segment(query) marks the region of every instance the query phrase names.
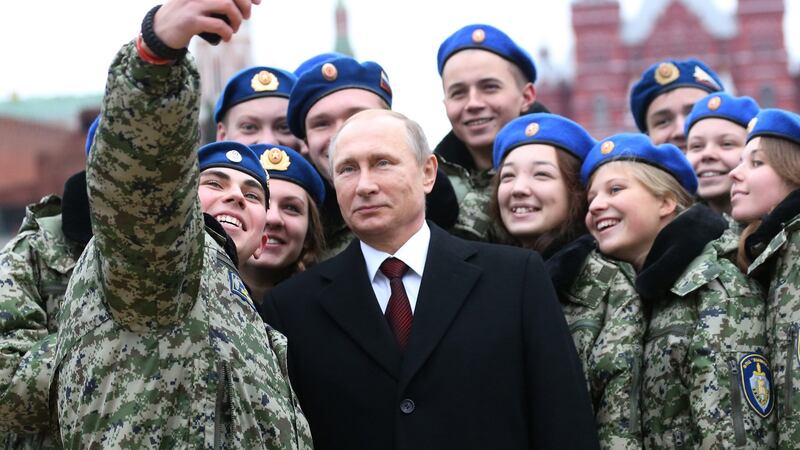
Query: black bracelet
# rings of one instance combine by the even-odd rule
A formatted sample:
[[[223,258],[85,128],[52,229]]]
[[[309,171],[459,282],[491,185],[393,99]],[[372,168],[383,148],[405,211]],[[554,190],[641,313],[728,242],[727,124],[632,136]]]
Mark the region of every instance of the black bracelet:
[[[154,32],[154,17],[156,13],[162,5],[157,5],[150,10],[146,15],[142,23],[141,29],[142,39],[152,54],[159,58],[169,60],[178,60],[184,57],[187,52],[187,48],[175,49],[166,45]]]

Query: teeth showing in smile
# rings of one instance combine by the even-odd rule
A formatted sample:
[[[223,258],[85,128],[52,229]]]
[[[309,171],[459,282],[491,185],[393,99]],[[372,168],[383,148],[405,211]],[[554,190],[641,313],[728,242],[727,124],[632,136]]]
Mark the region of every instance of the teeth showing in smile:
[[[709,177],[713,177],[722,175],[726,174],[724,172],[710,171],[704,171],[706,172],[702,172],[699,174],[699,178]]]
[[[466,120],[466,125],[471,126],[482,125],[488,123],[491,119],[486,118],[483,118],[479,119],[475,119],[467,121]]]
[[[599,221],[596,225],[596,227],[598,231],[602,231],[615,225],[619,223],[619,220],[615,219],[606,219]]]
[[[511,209],[512,213],[520,214],[531,213],[539,210],[537,209],[539,208],[529,207],[512,207]]]
[[[228,224],[234,226],[238,228],[242,228],[242,225],[240,221],[234,217],[227,215],[219,215],[215,217],[215,219],[222,224]]]
[[[284,241],[274,238],[270,237],[268,240],[268,244],[274,244],[272,245],[282,244],[283,242]]]

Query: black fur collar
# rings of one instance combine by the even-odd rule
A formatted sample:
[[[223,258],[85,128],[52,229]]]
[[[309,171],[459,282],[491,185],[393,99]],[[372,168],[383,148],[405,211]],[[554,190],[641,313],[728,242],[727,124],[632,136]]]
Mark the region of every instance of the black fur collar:
[[[460,139],[456,137],[452,129],[439,143],[434,150],[435,153],[441,156],[447,161],[462,167],[471,173],[477,170],[474,160],[465,144]]]
[[[224,239],[224,244],[221,243],[225,251],[237,269],[239,265],[237,249],[234,241],[226,232],[220,223],[213,217],[207,213],[203,213],[204,223],[206,227],[218,235],[218,237]]]
[[[65,184],[62,200],[62,231],[66,238],[84,247],[88,244],[93,235],[91,223],[85,171],[81,171],[68,179]]]
[[[770,213],[763,217],[761,225],[745,240],[745,250],[748,257],[751,261],[755,259],[764,251],[771,240],[796,216],[800,213],[800,190],[795,190],[785,197]]]
[[[696,204],[678,216],[661,230],[645,260],[643,266],[636,279],[636,290],[644,300],[661,298],[670,289],[692,261],[701,254],[706,244],[721,236],[727,227],[726,221],[703,204]]]
[[[568,290],[574,283],[589,254],[595,249],[596,245],[594,238],[590,235],[586,234],[566,245],[546,260],[545,264],[556,291],[560,293]]]

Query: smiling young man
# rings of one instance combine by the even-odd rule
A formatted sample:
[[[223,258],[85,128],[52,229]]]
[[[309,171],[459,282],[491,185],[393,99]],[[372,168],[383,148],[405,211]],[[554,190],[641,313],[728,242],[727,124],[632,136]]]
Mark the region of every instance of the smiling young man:
[[[641,132],[647,134],[654,144],[672,143],[685,153],[686,145],[685,122],[695,103],[710,93],[724,90],[722,82],[716,73],[700,60],[691,58],[684,60],[666,60],[652,65],[642,73],[641,78],[632,87],[630,97],[630,108],[637,127]]]
[[[237,448],[310,449],[310,432],[285,373],[285,337],[264,325],[237,270],[237,261],[259,249],[266,219],[267,177],[256,155],[243,144],[222,141],[197,150],[199,127],[200,76],[186,49],[192,36],[211,31],[228,41],[260,0],[171,0],[147,13],[140,37],[122,47],[110,68],[100,121],[86,171],[93,237],[74,269],[59,318],[59,330],[50,401],[63,448]],[[214,17],[215,13],[226,16],[229,23]]]
[[[454,232],[470,239],[490,241],[499,239],[497,229],[493,227],[488,205],[491,194],[490,182],[494,173],[492,166],[492,149],[496,134],[511,120],[531,110],[535,101],[536,68],[531,57],[502,31],[488,25],[474,24],[462,28],[451,35],[440,46],[437,57],[438,69],[442,79],[445,110],[453,130],[434,149],[443,171],[447,174],[455,189],[460,208]]]
[[[357,238],[338,255],[290,279],[271,290],[264,302],[264,318],[288,336],[292,383],[310,423],[316,449],[460,449],[599,448],[583,375],[562,313],[540,256],[527,250],[468,241],[454,237],[426,219],[426,195],[433,187],[439,161],[431,152],[420,126],[397,112],[378,110],[358,112],[345,123],[331,142],[330,154],[333,182],[344,219]]]

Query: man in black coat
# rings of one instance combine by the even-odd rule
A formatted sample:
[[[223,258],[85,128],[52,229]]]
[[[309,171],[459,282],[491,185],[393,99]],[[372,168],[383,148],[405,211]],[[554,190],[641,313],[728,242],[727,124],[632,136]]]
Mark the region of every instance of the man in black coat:
[[[330,155],[333,181],[343,217],[357,237],[342,253],[279,285],[266,297],[264,319],[289,337],[289,374],[311,427],[316,449],[380,450],[387,449],[523,449],[538,448],[587,449],[598,448],[593,416],[578,358],[554,292],[539,255],[525,250],[460,240],[425,221],[425,194],[433,188],[437,165],[418,124],[395,112],[372,110],[359,113],[347,121],[332,142]],[[401,274],[391,272],[400,265]]]

